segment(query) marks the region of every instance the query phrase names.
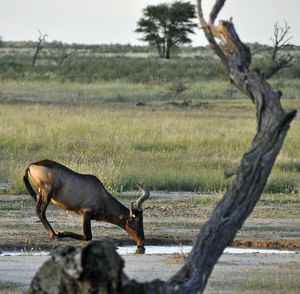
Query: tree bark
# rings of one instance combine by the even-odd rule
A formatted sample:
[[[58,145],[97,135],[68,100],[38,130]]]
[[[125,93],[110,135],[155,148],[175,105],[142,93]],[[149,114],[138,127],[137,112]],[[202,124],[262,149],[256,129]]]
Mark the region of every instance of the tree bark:
[[[126,281],[126,290],[130,289],[131,293],[203,293],[212,270],[225,249],[234,238],[236,234],[252,211],[260,197],[289,128],[290,123],[296,115],[296,110],[285,111],[282,107],[280,102],[281,92],[274,92],[271,87],[258,72],[250,71],[251,55],[249,48],[241,42],[232,23],[228,21],[221,21],[217,27],[213,24],[226,0],[217,0],[212,10],[208,24],[202,15],[202,0],[197,0],[198,17],[205,34],[213,50],[220,58],[227,69],[231,79],[238,89],[247,95],[256,106],[257,132],[248,151],[244,155],[238,168],[235,181],[226,192],[223,198],[214,210],[209,220],[200,232],[191,252],[181,270],[165,283],[158,281],[142,284],[131,281]],[[216,37],[222,41],[222,45],[218,44]]]

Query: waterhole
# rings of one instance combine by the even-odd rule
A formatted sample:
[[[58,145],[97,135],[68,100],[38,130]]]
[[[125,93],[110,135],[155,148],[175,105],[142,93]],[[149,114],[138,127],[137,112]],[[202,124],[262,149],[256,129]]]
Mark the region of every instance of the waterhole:
[[[187,254],[191,252],[193,246],[146,246],[146,250],[145,254],[151,255],[158,254],[164,255],[167,254]],[[225,254],[295,254],[300,252],[294,251],[285,250],[269,249],[242,248],[231,247],[227,247],[224,251]],[[0,251],[0,256],[46,256],[51,254],[46,251]],[[121,255],[127,255],[134,254],[136,250],[136,246],[121,246],[117,248],[117,252]]]

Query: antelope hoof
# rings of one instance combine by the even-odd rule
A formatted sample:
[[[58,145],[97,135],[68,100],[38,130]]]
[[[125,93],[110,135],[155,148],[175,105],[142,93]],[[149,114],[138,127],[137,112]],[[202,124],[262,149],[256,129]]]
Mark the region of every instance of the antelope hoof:
[[[145,252],[145,247],[143,246],[137,246],[137,248],[135,254],[144,254]]]

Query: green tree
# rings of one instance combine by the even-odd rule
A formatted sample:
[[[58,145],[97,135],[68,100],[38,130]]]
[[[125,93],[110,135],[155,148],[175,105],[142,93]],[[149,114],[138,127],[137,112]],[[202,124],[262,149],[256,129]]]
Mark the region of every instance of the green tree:
[[[143,11],[143,17],[138,22],[136,32],[143,34],[142,40],[157,48],[160,58],[170,59],[170,50],[178,44],[190,43],[191,39],[188,38],[188,34],[193,33],[196,25],[193,21],[195,17],[195,8],[190,2],[176,1],[171,4],[164,3],[157,5],[148,5]]]

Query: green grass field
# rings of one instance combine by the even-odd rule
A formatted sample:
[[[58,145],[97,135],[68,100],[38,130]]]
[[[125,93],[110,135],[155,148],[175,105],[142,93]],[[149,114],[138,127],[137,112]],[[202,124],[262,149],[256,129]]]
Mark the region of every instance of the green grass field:
[[[237,167],[243,154],[250,145],[256,129],[254,105],[229,83],[229,79],[219,61],[208,48],[201,48],[167,61],[154,58],[144,52],[111,53],[99,51],[106,48],[80,49],[69,48],[75,52],[62,66],[57,63],[61,53],[59,48],[48,47],[43,50],[35,67],[31,66],[32,48],[0,48],[0,184],[9,184],[11,193],[24,193],[22,178],[27,163],[47,158],[58,161],[79,172],[96,174],[111,191],[133,190],[137,182],[144,182],[150,189],[210,192],[223,192],[232,180],[223,178],[224,169]],[[299,121],[295,119],[265,191],[275,193],[298,193],[300,176],[299,148],[300,144]],[[299,109],[300,102],[299,61],[297,56],[294,66],[284,71],[270,81],[274,88],[283,92],[282,102],[286,107]],[[267,61],[261,54],[254,58],[254,67]],[[146,106],[136,107],[137,102],[141,102]],[[182,102],[188,102],[189,107],[183,107]],[[176,102],[180,104],[176,106],[169,103]]]
[[[0,175],[0,182],[9,182],[13,193],[24,193],[22,178],[27,163],[46,158],[56,160],[82,173],[96,174],[111,191],[129,190],[134,189],[137,182],[144,182],[150,189],[163,190],[176,190],[208,192],[218,192],[224,190],[231,180],[225,180],[223,176],[224,168],[236,168],[243,153],[250,145],[256,127],[254,106],[248,101],[213,101],[208,103],[205,108],[195,109],[182,109],[159,103],[137,108],[134,104],[64,104],[22,103],[3,103],[0,108],[0,154],[1,158]],[[266,191],[276,193],[298,193],[300,162],[298,156],[300,145],[299,122],[297,118],[293,124],[269,181]],[[298,101],[287,101],[288,107],[298,107]]]

